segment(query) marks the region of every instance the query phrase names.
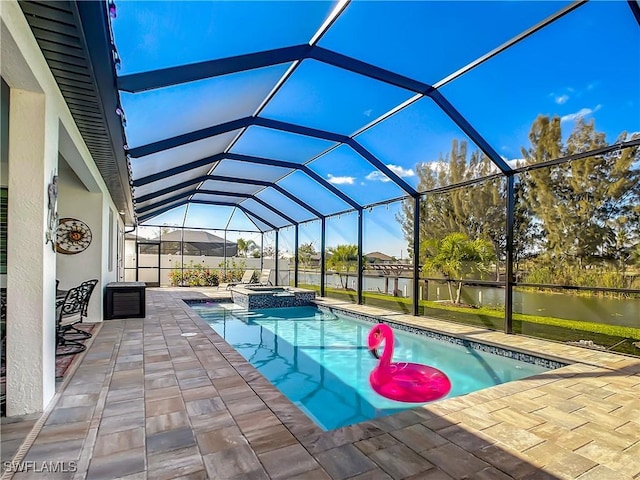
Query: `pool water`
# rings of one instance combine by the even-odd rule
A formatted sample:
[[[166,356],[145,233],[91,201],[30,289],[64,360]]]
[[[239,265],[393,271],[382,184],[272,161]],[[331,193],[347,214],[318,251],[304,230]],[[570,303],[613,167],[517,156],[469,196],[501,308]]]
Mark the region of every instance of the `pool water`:
[[[247,311],[234,304],[191,304],[192,308],[220,335],[272,383],[322,428],[328,430],[395,413],[419,405],[388,400],[374,392],[369,383],[369,374],[378,362],[367,350],[367,335],[373,324],[312,307],[273,308]],[[395,340],[393,361],[403,361],[427,364],[445,372],[451,380],[452,388],[447,397],[454,397],[481,389],[544,372],[547,368],[394,329]]]

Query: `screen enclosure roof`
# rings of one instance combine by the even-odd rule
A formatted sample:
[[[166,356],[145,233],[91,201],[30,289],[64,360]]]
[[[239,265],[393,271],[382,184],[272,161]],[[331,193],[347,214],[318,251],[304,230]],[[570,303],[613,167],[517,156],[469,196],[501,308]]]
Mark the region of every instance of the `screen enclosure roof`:
[[[640,132],[640,10],[637,2],[436,2],[432,1],[326,2],[322,1],[234,2],[130,1],[104,4],[103,14],[109,25],[120,104],[116,110],[124,126],[136,217],[139,224],[185,225],[200,217],[205,227],[223,229],[235,225],[247,230],[267,231],[424,193],[421,170],[446,168],[454,140],[486,159],[490,166],[481,175],[513,175],[529,145],[529,128],[538,115],[559,116],[566,127],[582,119],[594,119],[611,140],[621,132]]]

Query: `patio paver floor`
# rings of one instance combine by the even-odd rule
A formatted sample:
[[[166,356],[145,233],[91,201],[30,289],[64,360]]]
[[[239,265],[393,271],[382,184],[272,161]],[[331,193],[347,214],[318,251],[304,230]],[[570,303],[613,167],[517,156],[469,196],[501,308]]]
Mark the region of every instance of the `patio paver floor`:
[[[46,478],[89,479],[308,479],[581,479],[640,479],[640,359],[422,318],[376,310],[392,319],[494,344],[499,344],[578,363],[527,379],[523,379],[360,424],[324,432],[268,382],[181,300],[229,294],[223,289],[160,289],[147,289],[147,318],[105,321],[59,397],[24,460],[41,461],[77,461],[78,471],[48,474]],[[344,309],[369,312],[372,308],[342,303]],[[14,478],[45,478],[34,472],[20,472]],[[323,298],[319,303],[332,304],[341,303]],[[184,332],[195,332],[196,336],[182,337]]]

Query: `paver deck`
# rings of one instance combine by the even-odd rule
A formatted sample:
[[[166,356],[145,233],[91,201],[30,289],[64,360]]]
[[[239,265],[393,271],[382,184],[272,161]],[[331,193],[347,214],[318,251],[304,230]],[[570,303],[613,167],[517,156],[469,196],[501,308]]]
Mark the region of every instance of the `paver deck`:
[[[76,471],[41,474],[30,472],[15,473],[14,478],[127,479],[354,479],[362,480],[395,479],[557,479],[604,480],[640,478],[640,359],[560,344],[348,304],[340,306],[355,311],[371,312],[430,329],[571,362],[570,366],[360,424],[324,432],[265,379],[181,300],[226,294],[225,290],[148,289],[146,318],[104,321],[72,377],[65,381],[52,406],[35,426],[40,431],[22,461],[77,461]],[[321,298],[322,303],[339,303]]]

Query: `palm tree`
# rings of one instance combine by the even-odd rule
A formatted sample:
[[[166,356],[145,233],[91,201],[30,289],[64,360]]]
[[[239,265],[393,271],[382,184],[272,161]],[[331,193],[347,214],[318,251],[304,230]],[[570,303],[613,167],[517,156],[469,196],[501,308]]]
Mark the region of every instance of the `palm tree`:
[[[342,288],[346,288],[342,276],[341,271],[346,271],[348,279],[348,274],[354,261],[358,261],[358,246],[353,244],[350,245],[344,244],[328,248],[328,252],[331,253],[331,257],[327,261],[328,265],[335,268],[340,278]]]
[[[482,239],[471,240],[463,233],[451,233],[442,239],[432,239],[424,241],[421,249],[425,259],[423,268],[426,272],[433,271],[441,271],[447,279],[450,298],[454,299],[451,284],[454,279],[458,278],[458,287],[454,303],[459,305],[462,288],[462,279],[464,275],[478,272],[482,274],[489,272],[491,262],[495,260],[495,254],[491,243]]]
[[[237,242],[237,249],[239,254],[246,258],[249,251],[253,251],[253,250],[257,249],[257,243],[250,239],[246,240],[242,238],[238,238],[236,244]]]

